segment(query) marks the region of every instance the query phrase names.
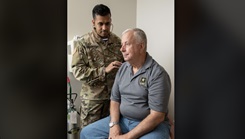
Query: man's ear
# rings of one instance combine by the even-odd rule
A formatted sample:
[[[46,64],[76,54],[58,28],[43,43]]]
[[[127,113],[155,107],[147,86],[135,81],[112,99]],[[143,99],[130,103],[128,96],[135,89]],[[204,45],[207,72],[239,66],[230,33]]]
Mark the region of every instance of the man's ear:
[[[95,22],[93,18],[92,23],[92,25],[95,26]]]
[[[96,29],[95,24],[94,18],[92,21],[93,29]]]
[[[138,44],[140,45],[140,51],[143,52],[144,52],[145,48],[144,44],[142,43]]]
[[[140,44],[142,49],[145,49],[146,46],[142,43]]]

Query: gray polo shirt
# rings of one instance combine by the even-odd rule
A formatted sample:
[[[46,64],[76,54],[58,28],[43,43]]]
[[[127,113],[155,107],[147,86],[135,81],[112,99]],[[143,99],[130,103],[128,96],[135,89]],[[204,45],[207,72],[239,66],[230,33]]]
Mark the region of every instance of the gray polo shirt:
[[[167,113],[168,109],[168,105],[171,88],[170,78],[168,74],[162,66],[160,65],[147,53],[146,61],[140,70],[133,76],[132,67],[128,62],[124,62],[118,71],[115,80],[112,90],[111,96],[111,100],[115,101],[120,103],[120,111],[123,116],[130,119],[139,120],[143,120],[150,113],[150,109],[160,112]]]

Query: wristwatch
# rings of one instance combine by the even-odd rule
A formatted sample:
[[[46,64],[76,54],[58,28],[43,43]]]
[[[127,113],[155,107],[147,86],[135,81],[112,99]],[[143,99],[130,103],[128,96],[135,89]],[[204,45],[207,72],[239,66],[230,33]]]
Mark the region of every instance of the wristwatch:
[[[118,122],[111,122],[110,121],[109,126],[111,129],[114,125],[119,124]]]

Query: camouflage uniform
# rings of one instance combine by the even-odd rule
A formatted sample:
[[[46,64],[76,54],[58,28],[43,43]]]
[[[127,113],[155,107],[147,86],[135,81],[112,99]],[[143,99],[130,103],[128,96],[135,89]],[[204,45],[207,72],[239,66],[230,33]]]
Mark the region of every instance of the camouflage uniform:
[[[112,71],[107,74],[105,72],[105,68],[112,62],[116,60],[122,62],[123,58],[121,51],[120,53],[121,42],[120,38],[115,35],[116,34],[110,33],[108,41],[104,41],[93,31],[87,34],[86,34],[73,43],[75,44],[74,52],[72,58],[72,70],[74,75],[76,79],[82,82],[81,93],[80,91],[81,107],[81,128],[89,124],[109,115],[109,109],[111,89],[114,82],[115,74],[116,76],[117,69],[113,69]]]

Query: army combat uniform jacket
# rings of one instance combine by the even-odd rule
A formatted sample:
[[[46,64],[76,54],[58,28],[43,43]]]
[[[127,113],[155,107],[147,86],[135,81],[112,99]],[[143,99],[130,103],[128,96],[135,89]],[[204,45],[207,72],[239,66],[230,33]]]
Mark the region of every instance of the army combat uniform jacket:
[[[75,45],[74,52],[72,58],[72,70],[74,77],[82,83],[80,95],[81,103],[81,127],[83,127],[108,115],[109,115],[109,108],[111,89],[113,85],[115,76],[117,71],[117,69],[112,70],[110,73],[106,74],[105,69],[110,63],[114,61],[118,61],[123,62],[123,57],[120,51],[121,45],[121,41],[119,37],[112,33],[110,33],[108,40],[103,40],[99,37],[95,31],[89,32],[91,33],[86,34],[74,42],[74,47]]]

